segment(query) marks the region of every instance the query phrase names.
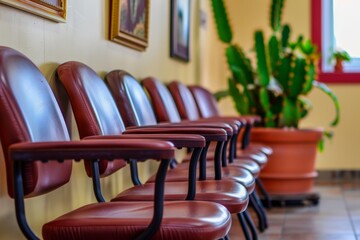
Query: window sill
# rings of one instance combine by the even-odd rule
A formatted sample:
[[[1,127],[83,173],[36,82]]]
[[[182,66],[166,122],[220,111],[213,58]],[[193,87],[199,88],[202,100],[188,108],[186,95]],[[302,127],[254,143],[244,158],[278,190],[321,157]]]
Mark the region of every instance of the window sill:
[[[338,73],[332,72],[328,72],[326,73],[320,73],[318,76],[318,80],[321,82],[327,83],[342,84],[349,84],[360,83],[360,72],[350,72]]]

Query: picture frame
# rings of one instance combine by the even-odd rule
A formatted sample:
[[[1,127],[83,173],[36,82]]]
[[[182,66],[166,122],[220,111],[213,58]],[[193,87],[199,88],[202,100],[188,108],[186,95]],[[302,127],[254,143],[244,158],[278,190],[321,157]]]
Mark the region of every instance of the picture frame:
[[[37,15],[56,22],[66,22],[66,10],[67,0],[0,0],[0,3],[16,8],[20,9],[27,12]]]
[[[170,23],[170,57],[178,59],[187,62],[190,60],[190,19],[191,11],[190,4],[191,4],[190,0],[171,0],[171,7],[170,14],[171,18]]]
[[[148,39],[149,31],[148,33],[149,23],[149,0],[112,0],[111,4],[110,25],[110,40],[115,42],[126,46],[139,51],[145,51],[148,45]]]

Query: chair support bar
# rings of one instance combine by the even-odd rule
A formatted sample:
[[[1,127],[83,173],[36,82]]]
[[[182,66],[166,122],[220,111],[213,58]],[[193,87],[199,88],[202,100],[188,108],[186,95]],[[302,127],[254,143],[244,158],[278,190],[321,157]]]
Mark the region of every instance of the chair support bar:
[[[30,228],[27,222],[25,214],[24,197],[23,184],[23,180],[21,170],[22,163],[18,161],[14,161],[13,165],[14,169],[14,196],[15,204],[16,218],[19,226],[22,232],[27,239],[32,240],[39,240],[39,239]]]
[[[207,141],[205,146],[202,152],[201,153],[200,159],[199,176],[199,180],[206,180],[206,161],[207,161],[206,157],[208,149],[210,145],[210,143],[211,142]]]
[[[221,163],[222,154],[222,150],[224,145],[224,142],[217,142],[217,144],[215,150],[214,164],[215,170],[215,180],[221,180],[222,176]]]
[[[227,165],[227,147],[229,143],[229,140],[225,141],[225,142],[222,148],[222,158],[221,156],[222,167],[226,167]]]
[[[91,168],[92,174],[93,190],[96,198],[98,202],[106,202],[106,201],[102,193],[100,181],[99,168],[99,161],[97,160],[93,160],[95,161],[91,161]]]
[[[196,177],[197,163],[202,150],[202,148],[195,148],[192,153],[191,160],[190,158],[189,172],[188,191],[188,193],[186,199],[187,200],[194,200],[196,193]]]
[[[130,166],[131,179],[133,183],[133,184],[137,186],[142,184],[139,178],[138,173],[138,169],[137,160],[135,159],[131,159],[129,160]]]
[[[160,165],[157,172],[155,183],[154,207],[154,214],[152,220],[150,224],[145,231],[136,238],[136,240],[140,240],[151,239],[151,238],[156,232],[159,228],[160,227],[163,215],[163,211],[164,205],[163,206],[164,199],[164,195],[165,181],[166,175],[171,159],[167,159],[169,160],[164,160],[160,162]]]

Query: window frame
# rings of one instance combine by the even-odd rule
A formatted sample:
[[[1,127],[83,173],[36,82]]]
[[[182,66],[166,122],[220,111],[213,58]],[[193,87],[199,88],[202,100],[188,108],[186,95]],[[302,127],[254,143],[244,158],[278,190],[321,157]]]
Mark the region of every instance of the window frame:
[[[322,0],[311,0],[311,36],[313,41],[318,47],[319,52],[322,53],[322,30],[323,26],[322,21],[323,17],[322,16]],[[322,72],[322,65],[320,59],[319,64],[319,69],[318,80],[322,82],[329,83],[337,83],[341,84],[344,83],[360,83],[360,72],[346,72],[342,73],[330,72]]]

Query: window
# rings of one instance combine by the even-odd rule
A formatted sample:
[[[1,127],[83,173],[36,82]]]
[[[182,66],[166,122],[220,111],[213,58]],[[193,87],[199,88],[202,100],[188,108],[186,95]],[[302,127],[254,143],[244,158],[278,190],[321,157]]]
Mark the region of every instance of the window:
[[[357,11],[360,7],[360,0],[312,0],[312,36],[313,40],[319,47],[321,55],[319,80],[325,82],[350,83],[360,82],[360,43],[360,31],[358,31],[356,26],[359,26],[360,22]],[[344,63],[344,72],[342,73],[334,72],[334,64],[330,62],[331,55],[334,50],[346,50],[352,58],[351,62]]]

